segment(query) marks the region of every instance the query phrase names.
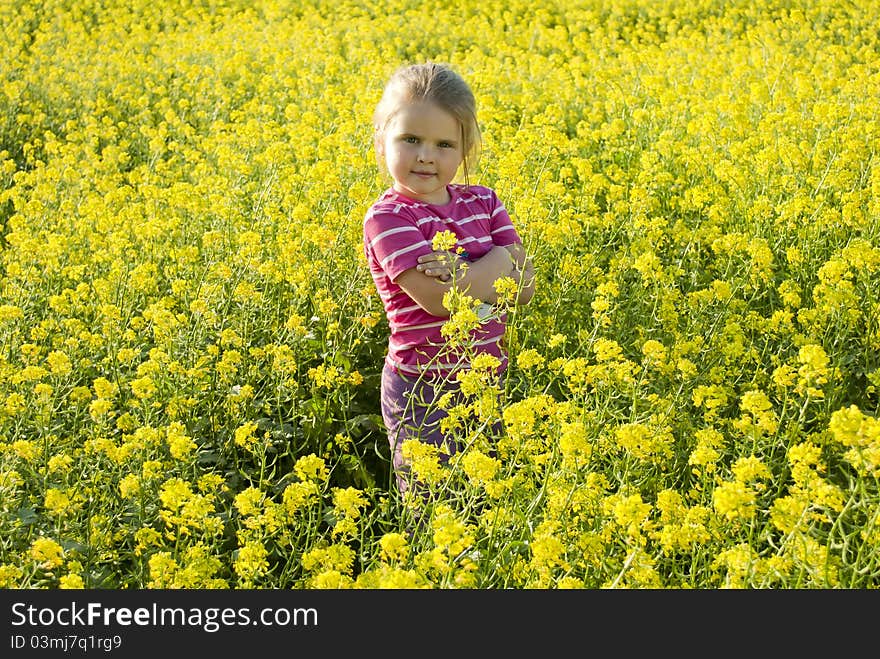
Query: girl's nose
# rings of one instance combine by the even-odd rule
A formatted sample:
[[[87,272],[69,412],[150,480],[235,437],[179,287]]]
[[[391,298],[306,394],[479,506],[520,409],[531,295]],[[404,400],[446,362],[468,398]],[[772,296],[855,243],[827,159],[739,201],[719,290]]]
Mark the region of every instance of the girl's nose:
[[[432,160],[432,153],[429,147],[423,145],[419,150],[417,158],[419,162],[428,162]]]

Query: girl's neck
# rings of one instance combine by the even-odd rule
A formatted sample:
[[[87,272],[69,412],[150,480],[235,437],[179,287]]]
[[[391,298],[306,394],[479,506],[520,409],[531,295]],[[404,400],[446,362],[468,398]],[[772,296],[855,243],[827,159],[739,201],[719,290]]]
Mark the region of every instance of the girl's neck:
[[[417,199],[393,187],[392,189],[396,195],[403,197],[413,202],[424,204],[435,207],[445,207],[452,203],[454,198],[454,184],[449,184],[445,186],[445,201],[435,201],[437,202]]]

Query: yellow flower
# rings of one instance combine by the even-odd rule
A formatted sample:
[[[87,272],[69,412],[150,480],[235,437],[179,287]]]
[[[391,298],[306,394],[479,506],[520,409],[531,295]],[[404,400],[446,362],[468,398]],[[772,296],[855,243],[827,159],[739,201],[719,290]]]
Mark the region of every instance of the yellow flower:
[[[519,285],[513,277],[505,276],[497,278],[493,283],[493,287],[497,294],[498,298],[497,305],[502,307],[513,304],[517,296],[519,289]]]
[[[806,393],[813,398],[824,398],[824,392],[819,388],[828,382],[832,370],[828,367],[829,357],[821,346],[814,344],[806,344],[799,349],[798,356],[798,380],[795,390],[799,393]]]
[[[358,576],[355,584],[356,588],[375,589],[425,589],[431,587],[424,576],[413,570],[408,570],[382,565],[378,569],[363,573]]]
[[[38,383],[34,388],[34,392],[38,399],[44,402],[49,401],[54,391],[52,386],[45,383]]]
[[[302,567],[307,571],[312,572],[334,570],[349,576],[354,565],[355,553],[351,547],[343,544],[333,544],[325,547],[317,546],[303,553],[301,560]]]
[[[521,351],[517,356],[517,366],[525,370],[528,370],[534,367],[539,367],[543,365],[545,361],[545,359],[536,349],[530,348]]]
[[[59,580],[59,589],[81,589],[85,588],[83,578],[78,574],[72,573],[62,576]]]
[[[832,413],[829,425],[829,430],[834,440],[847,448],[845,455],[846,460],[856,468],[861,474],[870,475],[875,475],[880,472],[880,422],[875,417],[864,414],[855,404],[848,407],[840,409]]]
[[[362,508],[368,507],[369,503],[365,496],[363,491],[353,487],[347,487],[345,488],[333,488],[332,495],[334,505],[337,511],[342,514],[353,519],[359,518],[361,513]]]
[[[23,310],[18,306],[6,304],[2,304],[0,307],[0,323],[6,322],[23,318]]]
[[[144,527],[137,530],[134,535],[136,541],[135,552],[136,555],[141,555],[146,548],[151,547],[159,547],[161,544],[162,536],[154,529],[148,527]]]
[[[484,304],[469,296],[463,294],[455,288],[450,288],[443,296],[443,307],[451,312],[448,319],[441,327],[441,335],[446,338],[452,343],[466,343],[473,332],[481,326],[481,316],[476,309]]]
[[[741,518],[750,518],[754,512],[755,504],[755,492],[740,481],[734,481],[721,483],[713,491],[712,500],[715,511],[720,515],[730,520]]]
[[[145,460],[142,465],[142,475],[145,481],[151,480],[161,476],[164,472],[164,470],[162,462],[157,460]]]
[[[92,401],[89,406],[89,414],[93,420],[97,421],[108,414],[113,407],[112,401],[103,398],[99,398]]]
[[[652,505],[643,501],[641,495],[621,493],[608,498],[604,504],[609,507],[617,525],[622,528],[628,537],[634,539],[641,538],[643,527],[647,525]]]
[[[234,497],[234,504],[240,515],[245,516],[253,516],[258,515],[262,512],[264,495],[260,489],[252,486],[239,493]]]
[[[285,489],[282,495],[282,504],[285,510],[288,515],[293,515],[301,509],[314,502],[318,499],[318,488],[316,483],[312,481],[290,483]]]
[[[596,356],[597,361],[601,362],[616,361],[622,359],[622,348],[616,341],[602,338],[597,338],[592,348]]]
[[[172,422],[167,429],[166,439],[172,457],[178,460],[186,460],[197,447],[196,443],[186,434],[184,426],[178,422]]]
[[[3,411],[9,416],[14,416],[26,409],[26,400],[23,395],[16,393],[10,393],[5,400]]]
[[[443,230],[435,233],[432,242],[432,249],[435,251],[450,251],[454,249],[457,243],[457,236],[453,231],[447,230]]]
[[[409,554],[409,548],[406,537],[402,534],[394,532],[390,532],[382,536],[379,541],[383,557],[389,561],[405,561]]]
[[[68,494],[55,488],[48,488],[44,497],[44,504],[47,510],[52,514],[61,516],[65,514],[68,510],[72,508],[72,503]]]
[[[432,536],[436,547],[445,550],[447,556],[451,559],[456,557],[462,552],[473,544],[474,539],[467,524],[457,517],[454,511],[445,504],[439,504],[435,510],[431,524],[433,532]]]
[[[265,546],[260,542],[256,540],[250,540],[238,549],[236,558],[233,565],[235,572],[241,579],[245,587],[252,587],[255,581],[267,573],[269,568],[268,557],[268,552]]]
[[[544,522],[537,527],[529,544],[531,551],[531,563],[537,569],[543,572],[557,566],[562,567],[566,565],[565,557],[566,547],[556,534],[557,532],[556,524],[552,522]]]
[[[617,427],[614,432],[615,442],[638,459],[648,459],[655,457],[671,456],[674,439],[669,429],[664,427],[655,427],[639,423],[628,423]]]
[[[157,589],[166,588],[173,588],[175,584],[175,574],[178,569],[178,563],[171,556],[169,552],[158,552],[150,557],[148,563],[150,578],[148,583],[148,587]]]
[[[130,384],[133,394],[140,399],[148,399],[154,396],[158,390],[153,380],[150,376],[144,376],[144,377],[133,379]]]
[[[110,400],[114,397],[118,389],[117,385],[103,377],[99,377],[93,381],[92,386],[97,397]]]
[[[89,400],[93,397],[89,388],[85,386],[76,386],[71,390],[70,395],[71,400],[77,403],[81,403]]]
[[[416,477],[430,485],[440,482],[445,475],[439,459],[439,451],[436,446],[422,442],[418,440],[411,439],[403,442],[401,448],[403,458],[411,463],[411,468]]]
[[[28,440],[15,440],[11,446],[13,452],[19,457],[26,461],[30,461],[36,458],[40,454],[40,450],[36,443]]]
[[[724,436],[714,428],[705,428],[695,432],[695,437],[697,440],[697,444],[689,457],[688,463],[695,466],[710,466],[710,471],[714,471],[714,465],[721,457],[720,449],[724,447]]]
[[[566,469],[577,470],[586,465],[593,452],[593,447],[590,442],[585,428],[582,422],[563,423],[559,442],[559,446],[563,459],[563,465]]]
[[[17,588],[18,581],[22,575],[22,569],[16,565],[4,564],[0,566],[0,588],[9,589]]]
[[[65,454],[61,455],[55,455],[50,458],[47,466],[50,472],[54,473],[59,472],[63,472],[69,469],[73,462],[73,458],[68,455]]]
[[[713,568],[727,567],[727,573],[725,586],[731,588],[742,588],[746,586],[746,580],[758,558],[753,555],[751,547],[743,542],[719,553],[713,561]]]
[[[773,410],[772,404],[766,394],[759,390],[750,390],[743,394],[740,401],[740,408],[744,413],[742,417],[733,423],[737,428],[746,433],[754,431],[760,434],[772,435],[778,429],[778,420]]]
[[[774,500],[770,510],[770,518],[771,522],[775,528],[784,533],[790,533],[796,529],[799,524],[803,524],[808,518],[806,513],[810,506],[810,502],[801,497],[793,496],[778,497]]]
[[[500,460],[488,456],[476,449],[471,449],[461,457],[461,464],[464,471],[468,478],[473,482],[477,484],[483,484],[493,479],[497,473],[501,466]]]
[[[792,386],[795,380],[795,369],[786,363],[774,369],[772,375],[773,381],[776,386],[782,389]]]
[[[29,553],[32,559],[38,562],[45,569],[51,569],[60,566],[63,562],[63,549],[56,541],[43,537],[35,540],[31,545]]]
[[[119,480],[119,489],[120,495],[124,498],[129,498],[138,495],[141,491],[140,479],[134,474],[128,474]]]
[[[294,470],[298,477],[303,481],[312,481],[319,484],[324,482],[329,477],[329,471],[324,460],[314,454],[309,454],[299,458],[294,466]]]
[[[49,365],[50,372],[55,375],[66,375],[72,372],[73,367],[69,357],[62,351],[51,351],[47,357],[47,362]]]
[[[16,382],[31,382],[40,380],[48,374],[47,370],[41,367],[33,365],[28,365],[23,368],[14,376],[13,381]]]
[[[352,583],[351,577],[343,574],[337,570],[328,570],[312,577],[309,581],[310,588],[319,589],[339,590],[351,587]]]
[[[310,368],[307,372],[309,379],[313,380],[318,388],[324,388],[331,390],[335,387],[336,383],[342,382],[346,377],[343,370],[336,366],[324,364],[319,364],[318,366]]]
[[[772,474],[768,467],[756,456],[746,456],[738,458],[732,468],[733,474],[736,480],[742,483],[748,483],[760,479],[770,479]]]
[[[661,364],[666,361],[667,354],[667,350],[661,342],[653,339],[649,339],[642,344],[642,352],[647,362],[653,364]]]
[[[234,440],[235,444],[244,448],[250,451],[254,451],[260,439],[255,436],[258,426],[256,422],[246,422],[234,431]]]
[[[121,348],[117,353],[116,357],[118,362],[122,364],[131,364],[138,355],[138,353],[136,350],[129,348]]]

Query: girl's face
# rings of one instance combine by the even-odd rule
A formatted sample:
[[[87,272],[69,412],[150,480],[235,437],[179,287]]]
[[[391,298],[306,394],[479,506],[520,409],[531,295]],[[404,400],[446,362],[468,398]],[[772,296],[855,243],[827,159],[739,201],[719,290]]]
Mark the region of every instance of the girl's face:
[[[387,169],[394,181],[393,188],[398,192],[414,200],[434,204],[445,204],[450,200],[446,187],[453,179],[463,160],[463,155],[460,125],[456,118],[435,104],[424,102],[405,105],[387,125],[383,136],[377,143],[377,148],[384,157]]]

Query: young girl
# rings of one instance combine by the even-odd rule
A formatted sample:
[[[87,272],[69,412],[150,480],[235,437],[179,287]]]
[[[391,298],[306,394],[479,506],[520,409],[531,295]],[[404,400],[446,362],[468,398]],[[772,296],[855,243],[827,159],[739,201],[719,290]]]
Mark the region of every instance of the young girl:
[[[374,143],[378,164],[385,167],[393,183],[367,211],[363,228],[364,250],[389,323],[390,337],[381,380],[381,406],[393,457],[393,466],[400,493],[410,488],[409,469],[400,447],[406,440],[415,439],[441,447],[442,461],[461,448],[445,442],[439,421],[447,414],[434,403],[446,392],[457,392],[456,372],[469,366],[444,348],[441,328],[451,315],[443,304],[444,294],[453,286],[468,296],[492,305],[499,300],[493,282],[502,277],[513,277],[519,288],[517,303],[526,305],[534,294],[534,271],[504,205],[490,188],[470,184],[469,177],[478,154],[480,137],[474,95],[465,81],[446,64],[428,63],[401,67],[390,78],[374,114]],[[499,358],[498,375],[506,371],[507,359],[502,343],[506,314],[491,315],[472,336],[474,348]],[[456,250],[435,251],[432,246],[435,233],[451,230],[457,238]],[[460,169],[465,183],[452,183]]]

